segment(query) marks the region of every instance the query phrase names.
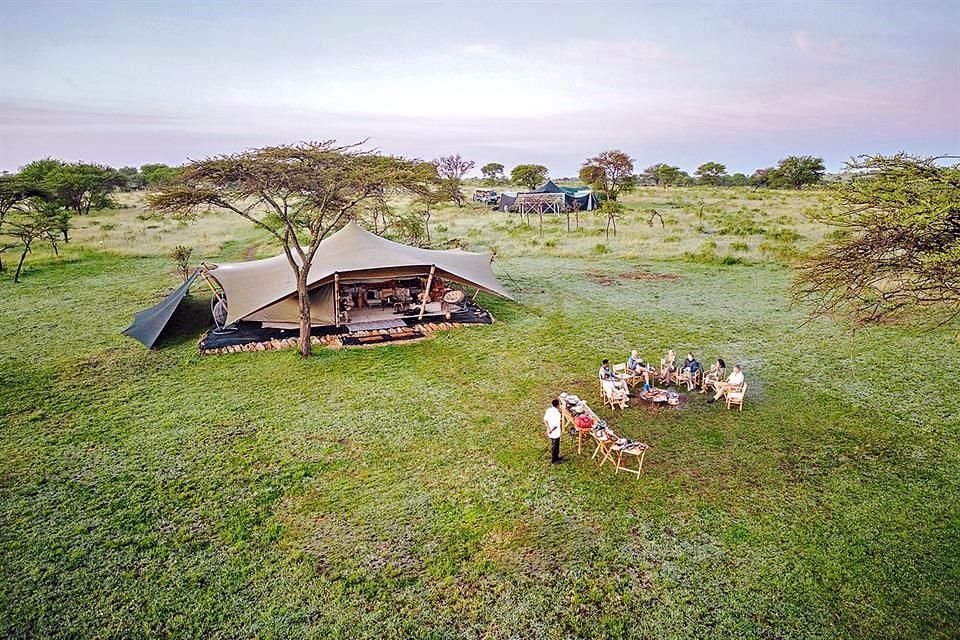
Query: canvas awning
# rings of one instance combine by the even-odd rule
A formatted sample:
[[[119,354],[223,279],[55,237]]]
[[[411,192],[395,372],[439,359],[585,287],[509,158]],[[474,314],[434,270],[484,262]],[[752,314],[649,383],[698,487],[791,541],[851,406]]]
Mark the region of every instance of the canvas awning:
[[[467,252],[459,249],[447,250],[431,250],[399,244],[369,232],[351,221],[340,230],[322,242],[313,261],[308,278],[308,285],[311,289],[332,282],[336,274],[353,278],[388,276],[393,270],[397,273],[426,272],[433,266],[438,277],[468,285],[510,299],[510,295],[497,279],[491,268],[491,254]],[[229,325],[296,293],[296,280],[286,256],[282,254],[268,259],[236,263],[223,263],[211,266],[207,274],[218,282],[227,296]]]
[[[149,348],[152,347],[188,292],[190,287],[199,274],[200,270],[195,270],[182,285],[172,292],[157,304],[136,314],[131,325],[125,329],[122,333],[139,341]]]

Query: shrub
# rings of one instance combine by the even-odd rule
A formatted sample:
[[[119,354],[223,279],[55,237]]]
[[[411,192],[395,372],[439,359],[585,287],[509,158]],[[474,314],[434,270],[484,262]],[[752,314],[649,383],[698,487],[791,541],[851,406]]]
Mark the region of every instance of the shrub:
[[[793,229],[787,228],[782,228],[767,233],[768,237],[779,242],[786,243],[792,243],[798,240],[802,237],[798,232]]]
[[[766,230],[763,226],[756,222],[751,214],[746,212],[738,212],[738,213],[726,216],[721,220],[718,232],[721,235],[727,235],[744,236],[765,234]]]
[[[171,251],[170,256],[175,262],[178,274],[186,281],[189,275],[189,262],[193,250],[192,247],[178,245]]]
[[[773,260],[779,262],[793,262],[801,256],[801,252],[792,245],[779,242],[769,241],[764,241],[758,247],[759,251],[764,255]]]
[[[730,244],[730,248],[735,251],[749,251],[749,245],[745,242],[736,241]]]
[[[592,248],[592,253],[596,255],[602,255],[610,253],[610,250],[605,243],[598,243]]]
[[[717,242],[709,241],[702,244],[697,252],[684,252],[683,257],[683,261],[695,263],[719,265],[723,266],[741,264],[746,264],[746,261],[742,258],[730,255],[722,256],[718,256],[716,252],[717,246]]]

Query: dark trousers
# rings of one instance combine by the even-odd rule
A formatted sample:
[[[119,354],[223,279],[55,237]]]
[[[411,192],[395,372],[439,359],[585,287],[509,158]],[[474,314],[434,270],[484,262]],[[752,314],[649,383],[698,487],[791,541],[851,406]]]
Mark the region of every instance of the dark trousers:
[[[557,462],[560,458],[560,438],[551,438],[551,462]]]

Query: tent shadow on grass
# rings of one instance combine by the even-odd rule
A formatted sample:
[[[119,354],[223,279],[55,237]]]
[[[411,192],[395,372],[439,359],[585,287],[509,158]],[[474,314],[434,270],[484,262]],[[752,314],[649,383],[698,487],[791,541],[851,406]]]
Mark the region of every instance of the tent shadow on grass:
[[[168,323],[158,338],[154,348],[159,349],[180,346],[189,342],[195,344],[199,335],[201,335],[212,326],[212,318],[210,306],[210,295],[190,294],[180,304],[174,315],[172,322]]]

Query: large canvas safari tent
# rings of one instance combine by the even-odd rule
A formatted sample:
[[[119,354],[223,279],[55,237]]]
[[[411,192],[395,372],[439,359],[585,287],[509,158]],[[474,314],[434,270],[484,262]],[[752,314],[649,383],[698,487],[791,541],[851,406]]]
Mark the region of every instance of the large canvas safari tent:
[[[503,211],[517,211],[519,206],[526,201],[546,202],[550,194],[556,194],[556,198],[549,200],[550,212],[560,213],[559,207],[569,210],[590,211],[599,207],[599,202],[595,193],[589,187],[561,187],[549,179],[545,184],[535,190],[523,192],[504,192],[501,196],[497,208]]]
[[[357,330],[409,325],[426,319],[466,314],[471,317],[490,316],[469,299],[470,288],[510,299],[510,294],[497,279],[492,270],[492,255],[459,250],[434,250],[404,245],[373,234],[351,222],[321,243],[308,275],[311,303],[311,324],[324,332],[346,333]],[[286,256],[282,254],[271,258],[246,262],[203,265],[198,273],[216,290],[217,305],[214,312],[221,327],[243,327],[246,331],[299,329],[299,319],[295,278]],[[190,283],[186,283],[161,302],[139,314],[125,333],[151,347],[185,295]]]

